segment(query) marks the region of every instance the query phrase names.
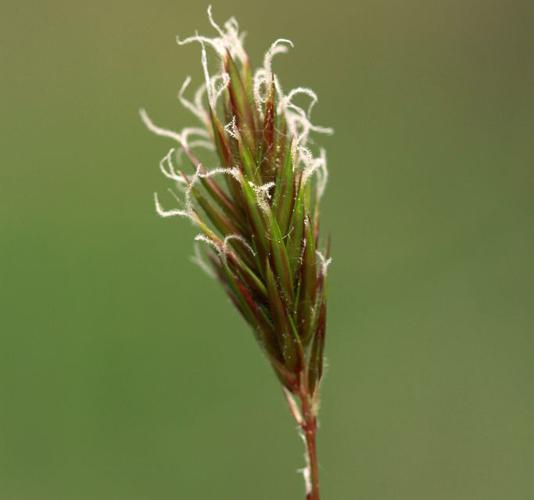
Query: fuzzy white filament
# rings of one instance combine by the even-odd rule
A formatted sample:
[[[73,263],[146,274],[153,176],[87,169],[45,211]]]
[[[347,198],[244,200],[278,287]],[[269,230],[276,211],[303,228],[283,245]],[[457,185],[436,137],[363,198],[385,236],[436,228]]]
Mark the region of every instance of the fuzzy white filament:
[[[178,94],[178,98],[183,106],[194,114],[200,120],[204,123],[206,123],[208,119],[208,114],[202,104],[202,96],[206,90],[206,86],[202,85],[197,92],[195,96],[195,100],[193,102],[186,99],[184,95],[185,91],[189,85],[192,77],[188,76],[182,85]]]
[[[154,193],[155,206],[157,214],[164,218],[178,216],[188,218],[196,225],[198,218],[194,211],[192,197],[192,191],[196,183],[202,178],[208,178],[212,176],[221,174],[230,175],[239,180],[238,168],[215,168],[208,171],[203,171],[203,166],[199,164],[194,175],[188,183],[185,179],[181,179],[175,174],[174,170],[166,170],[164,166],[172,150],[163,159],[160,166],[164,171],[164,175],[181,184],[186,184],[184,205],[184,209],[173,209],[167,210],[163,208],[159,200],[157,193]],[[176,194],[171,191],[171,194],[180,202]],[[172,165],[169,167],[172,169]]]
[[[209,20],[211,25],[220,35],[220,42],[230,53],[233,58],[236,58],[243,63],[248,59],[242,45],[242,38],[239,33],[239,27],[236,19],[232,17],[224,24],[226,31],[223,30],[214,20],[212,12],[212,6],[210,5],[207,10]]]
[[[266,100],[267,79],[265,70],[262,68],[256,71],[254,75],[253,82],[253,95],[257,110],[261,117],[263,117],[263,105]]]
[[[204,42],[201,42],[201,62],[204,74],[209,102],[211,110],[215,110],[216,102],[213,84],[209,72],[207,60],[207,55]]]
[[[332,259],[330,256],[327,260],[320,250],[316,250],[316,254],[320,261],[321,265],[321,273],[323,277],[326,277],[327,275],[328,268],[332,261]]]
[[[237,140],[240,140],[240,135],[239,131],[237,127],[236,118],[235,114],[229,123],[225,125],[224,130],[232,137]]]
[[[250,251],[252,255],[256,255],[254,251],[250,245],[241,235],[235,234],[231,234],[225,237],[222,243],[220,240],[216,241],[202,234],[195,235],[195,241],[204,243],[214,249],[219,256],[223,262],[226,262],[227,256],[230,254],[229,245],[231,241],[239,241],[246,248]]]
[[[256,198],[258,205],[264,212],[269,213],[270,207],[268,201],[271,197],[269,192],[271,188],[275,186],[275,182],[269,182],[261,185],[257,185],[250,181],[248,183],[252,188],[255,194],[256,194]]]
[[[172,131],[158,126],[154,123],[144,109],[140,109],[139,113],[143,122],[148,129],[156,135],[173,139],[177,142],[187,151],[190,149],[188,142],[190,136],[196,135],[205,138],[209,138],[209,133],[204,128],[190,127],[185,128],[180,132]]]
[[[227,89],[230,82],[230,75],[225,72],[218,75],[214,76],[211,81],[211,85],[213,86],[215,105],[218,100],[223,94],[226,89]],[[221,80],[222,81],[217,89],[217,83]]]
[[[236,234],[230,234],[225,237],[223,241],[222,250],[224,254],[228,254],[228,246],[231,241],[238,241],[254,256],[257,254],[246,240],[245,238],[240,235]]]
[[[295,46],[291,40],[281,38],[274,41],[268,50],[265,55],[263,65],[269,83],[271,82],[272,74],[272,61],[275,55],[288,52],[288,46],[293,47]]]
[[[181,40],[178,35],[176,38],[178,45],[186,45],[191,43],[196,42],[203,44],[207,44],[211,46],[215,49],[218,54],[222,56],[224,53],[224,46],[219,38],[210,38],[196,34]]]
[[[253,80],[253,94],[257,109],[261,116],[263,116],[263,104],[266,102],[267,96],[273,82],[281,98],[284,97],[277,79],[272,70],[272,61],[275,55],[288,52],[288,46],[293,47],[293,43],[289,40],[285,39],[277,39],[270,47],[265,54],[262,68],[260,68],[255,72]]]
[[[159,200],[157,193],[154,193],[154,198],[156,211],[158,215],[164,218],[178,216],[187,218],[191,218],[191,214],[188,211],[180,209],[173,209],[167,210],[162,207]]]
[[[159,164],[160,170],[164,176],[178,183],[183,184],[185,183],[185,179],[180,175],[176,173],[172,164],[172,156],[176,149],[171,148],[167,154],[163,157]]]
[[[288,105],[292,103],[292,99],[297,95],[302,94],[307,95],[310,99],[310,103],[307,110],[306,115],[309,119],[312,109],[317,102],[318,98],[315,92],[311,89],[304,87],[298,87],[293,89],[284,97],[280,101],[278,109],[279,113],[286,109]]]
[[[198,33],[182,40],[178,36],[176,37],[178,45],[184,45],[195,42],[212,46],[221,58],[227,50],[232,57],[238,60],[243,64],[247,62],[247,56],[243,46],[244,33],[240,34],[238,28],[238,24],[235,18],[230,18],[224,25],[225,31],[214,21],[211,5],[207,10],[210,23],[220,36],[212,38],[198,35]]]
[[[207,9],[208,18],[210,23],[215,30],[219,33],[220,37],[224,39],[226,36],[226,34],[214,20],[212,12],[212,5],[209,5]]]
[[[139,113],[142,120],[146,127],[152,132],[157,135],[164,137],[170,138],[178,142],[181,146],[186,147],[185,143],[182,136],[178,133],[170,130],[164,129],[154,124],[154,123],[150,118],[147,113],[144,109],[140,109]]]
[[[317,191],[317,196],[320,200],[325,191],[328,178],[328,174],[326,156],[326,151],[322,148],[321,148],[319,157],[315,158],[309,149],[303,146],[299,146],[296,150],[300,153],[299,160],[304,164],[304,168],[302,176],[302,183],[306,184],[314,173],[317,177],[317,183],[316,187]]]
[[[203,171],[203,166],[199,164],[194,174],[189,183],[185,192],[185,208],[189,213],[193,213],[193,206],[191,194],[194,187],[200,179],[204,178],[208,178],[213,176],[222,174],[225,175],[229,175],[237,179],[237,169],[233,168],[215,168],[208,171]]]
[[[333,134],[333,129],[331,128],[314,125],[312,124],[304,110],[292,103],[286,103],[286,119],[288,123],[288,126],[292,134],[297,137],[297,142],[304,146],[307,144],[310,131],[329,135]]]
[[[325,149],[321,148],[320,153],[320,157],[321,161],[320,166],[320,171],[321,173],[318,181],[317,188],[317,195],[319,200],[322,197],[325,191],[328,179],[328,173],[326,153]]]
[[[217,74],[212,77],[210,75],[208,67],[207,54],[205,46],[206,44],[206,38],[196,35],[195,41],[199,41],[201,45],[201,60],[205,81],[205,87],[207,91],[209,104],[211,109],[215,111],[217,101],[227,88],[230,82],[230,76],[224,72]],[[220,57],[225,52],[218,49]],[[214,42],[217,48],[220,44]],[[217,86],[219,81],[221,81],[219,88]],[[197,102],[196,107],[200,104]]]
[[[214,241],[210,238],[207,237],[202,234],[199,234],[194,237],[195,241],[202,242],[206,244],[215,250],[218,255],[221,251],[221,248],[219,244]]]

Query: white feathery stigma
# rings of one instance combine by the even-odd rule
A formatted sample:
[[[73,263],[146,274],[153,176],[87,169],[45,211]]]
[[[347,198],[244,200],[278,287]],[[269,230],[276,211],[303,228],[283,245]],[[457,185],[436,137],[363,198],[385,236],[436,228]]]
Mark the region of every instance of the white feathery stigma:
[[[208,114],[202,105],[201,100],[197,101],[196,99],[192,102],[185,98],[184,94],[189,85],[191,81],[191,77],[187,76],[178,93],[178,98],[183,106],[194,114],[200,120],[204,123],[206,123],[208,119]],[[199,90],[203,94],[206,89],[205,85],[202,85]]]
[[[245,238],[238,234],[230,234],[225,237],[223,241],[222,250],[224,254],[228,254],[228,245],[229,245],[231,241],[238,241],[249,250],[250,253],[255,257],[256,253],[250,245]]]
[[[224,130],[232,137],[236,140],[240,140],[240,133],[237,127],[236,118],[234,114],[231,121],[225,125]]]
[[[328,268],[332,261],[332,259],[330,256],[327,260],[322,252],[318,250],[316,250],[316,254],[320,261],[321,265],[321,273],[323,277],[326,277],[327,275]]]
[[[257,185],[250,181],[248,183],[253,190],[255,194],[258,205],[264,212],[269,213],[270,207],[268,201],[271,197],[269,192],[271,188],[275,186],[275,182],[269,182],[261,185]]]

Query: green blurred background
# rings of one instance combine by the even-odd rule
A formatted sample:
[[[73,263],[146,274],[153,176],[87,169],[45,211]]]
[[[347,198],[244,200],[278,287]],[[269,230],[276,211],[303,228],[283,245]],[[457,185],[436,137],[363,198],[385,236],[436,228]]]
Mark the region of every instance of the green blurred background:
[[[209,30],[204,4],[194,1],[2,1],[0,15],[0,105],[0,500],[169,500],[173,499],[288,500],[303,498],[303,483],[296,470],[303,465],[302,447],[276,381],[249,333],[218,287],[191,263],[193,227],[181,220],[161,220],[154,214],[152,192],[167,187],[156,165],[171,143],[146,132],[136,111],[144,105],[158,122],[176,129],[194,121],[177,103],[176,92],[186,74],[201,79],[198,46],[178,48],[173,37]],[[255,62],[276,37],[292,38],[296,48],[274,62],[285,86],[310,85],[321,95],[315,121],[336,128],[336,136],[322,140],[329,153],[331,179],[324,204],[324,226],[333,234],[327,374],[324,386],[320,438],[322,486],[325,500],[530,500],[534,499],[532,202],[534,52],[533,8],[530,1],[452,0],[263,1],[224,0],[213,4],[217,20],[236,15],[249,34],[247,44]]]

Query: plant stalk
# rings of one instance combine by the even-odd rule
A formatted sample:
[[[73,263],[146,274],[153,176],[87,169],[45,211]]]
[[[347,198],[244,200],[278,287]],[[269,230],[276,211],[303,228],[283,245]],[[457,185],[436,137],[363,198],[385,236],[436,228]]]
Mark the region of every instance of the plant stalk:
[[[306,449],[307,469],[305,470],[306,492],[306,500],[320,500],[319,485],[319,471],[317,449],[316,439],[318,426],[316,413],[312,398],[308,391],[307,384],[301,388],[300,396],[302,417],[300,421],[300,426],[305,443]]]
[[[305,395],[302,399],[303,420],[301,426],[302,431],[306,447],[307,459],[306,481],[307,485],[306,500],[320,500],[319,487],[319,474],[317,450],[316,440],[317,430],[317,418],[312,412],[309,404],[308,395]]]
[[[317,404],[314,403],[314,397],[309,394],[307,380],[305,379],[297,392],[293,393],[284,388],[284,393],[291,413],[298,425],[306,448],[306,467],[303,471],[306,489],[306,500],[320,500],[319,485],[319,473],[318,458],[316,440],[318,427],[317,418]],[[294,396],[298,397],[300,401],[300,408],[296,402]]]
[[[311,489],[306,496],[306,500],[320,500],[319,491],[319,474],[317,453],[316,440],[316,424],[314,419],[312,425],[313,425],[312,429],[308,429],[304,431],[305,435],[308,465],[310,484]]]

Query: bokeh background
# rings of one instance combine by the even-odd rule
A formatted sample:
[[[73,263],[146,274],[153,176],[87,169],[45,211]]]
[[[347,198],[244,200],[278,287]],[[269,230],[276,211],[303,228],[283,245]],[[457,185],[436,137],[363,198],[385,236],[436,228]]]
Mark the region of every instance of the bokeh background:
[[[201,78],[198,46],[178,48],[173,37],[209,30],[204,4],[195,1],[2,1],[0,12],[0,452],[0,500],[244,500],[303,499],[302,448],[277,383],[249,333],[220,290],[191,263],[193,227],[181,220],[161,220],[153,213],[152,192],[167,187],[156,166],[171,144],[144,131],[136,113],[144,105],[158,122],[176,129],[193,121],[175,99],[185,75]],[[292,38],[296,48],[275,61],[284,86],[311,85],[321,95],[315,121],[336,128],[336,136],[322,140],[329,153],[331,180],[324,203],[324,227],[332,233],[334,262],[331,268],[327,375],[324,386],[320,438],[322,486],[325,500],[530,500],[534,499],[532,202],[534,53],[533,7],[530,1],[464,0],[246,1],[214,1],[215,16],[222,21],[235,14],[248,33],[248,47],[255,62],[278,36]]]

